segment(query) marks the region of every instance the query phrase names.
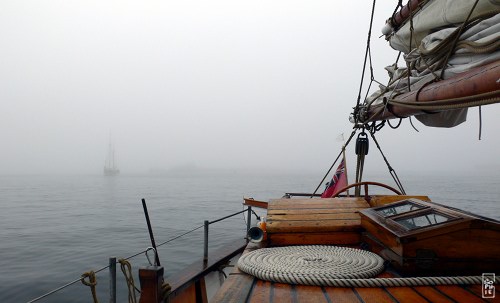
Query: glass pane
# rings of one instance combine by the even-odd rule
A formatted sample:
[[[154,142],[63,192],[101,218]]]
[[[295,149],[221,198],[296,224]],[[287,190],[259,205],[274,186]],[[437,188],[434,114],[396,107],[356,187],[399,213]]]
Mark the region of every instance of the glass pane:
[[[440,214],[436,212],[432,212],[424,214],[419,214],[419,215],[396,219],[395,221],[406,228],[410,230],[423,227],[430,226],[449,221],[453,219],[453,218]]]
[[[379,209],[377,211],[385,217],[401,214],[416,210],[423,208],[423,206],[407,201],[404,201],[406,202],[399,203],[396,205]]]

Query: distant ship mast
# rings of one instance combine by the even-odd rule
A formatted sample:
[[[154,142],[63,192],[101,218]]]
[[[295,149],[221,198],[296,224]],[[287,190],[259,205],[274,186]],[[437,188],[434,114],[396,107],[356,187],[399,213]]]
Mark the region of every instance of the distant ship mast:
[[[114,176],[119,174],[120,172],[116,164],[114,147],[110,139],[107,157],[106,158],[104,169],[104,175],[107,176]]]

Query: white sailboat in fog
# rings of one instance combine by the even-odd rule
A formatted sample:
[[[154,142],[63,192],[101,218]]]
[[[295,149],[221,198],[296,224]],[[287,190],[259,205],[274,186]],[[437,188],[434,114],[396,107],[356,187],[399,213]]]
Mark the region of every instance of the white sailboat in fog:
[[[111,139],[109,143],[108,153],[106,157],[104,168],[103,172],[105,176],[114,176],[119,175],[120,171],[117,166],[115,156],[115,152],[114,147],[111,141]]]

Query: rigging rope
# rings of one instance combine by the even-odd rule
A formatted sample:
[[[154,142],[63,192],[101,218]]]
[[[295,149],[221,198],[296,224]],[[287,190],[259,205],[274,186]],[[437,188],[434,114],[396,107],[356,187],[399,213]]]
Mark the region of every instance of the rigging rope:
[[[406,193],[400,180],[396,172],[392,167],[387,159],[374,135],[375,132],[370,132],[370,134],[377,147],[381,154],[389,170],[390,174],[401,192],[404,195],[406,195]]]
[[[238,262],[239,269],[262,280],[291,284],[344,287],[384,287],[461,284],[482,284],[482,276],[431,277],[393,278],[371,278],[384,271],[384,259],[373,253],[358,249],[344,247],[320,245],[310,245],[308,246],[296,246],[265,248],[253,251],[242,256]],[[500,281],[500,277],[496,276],[496,284]]]
[[[357,124],[358,117],[357,112],[359,108],[363,83],[363,81],[365,73],[367,60],[369,54],[370,46],[371,33],[373,24],[374,15],[376,0],[373,0],[373,2],[371,16],[367,40],[367,44],[365,54],[362,72],[359,90],[357,99],[357,103],[355,109],[355,113],[354,117],[355,121],[355,124]]]
[[[415,131],[418,132],[420,131],[414,126],[413,122],[412,117],[409,117],[410,124]]]
[[[480,0],[476,0],[473,5],[465,21],[459,28],[458,32],[445,58],[445,59],[442,71],[441,69],[440,79],[443,79],[443,77],[446,67],[447,62],[448,64],[449,59],[455,50],[455,48],[461,35],[469,20],[479,1]]]

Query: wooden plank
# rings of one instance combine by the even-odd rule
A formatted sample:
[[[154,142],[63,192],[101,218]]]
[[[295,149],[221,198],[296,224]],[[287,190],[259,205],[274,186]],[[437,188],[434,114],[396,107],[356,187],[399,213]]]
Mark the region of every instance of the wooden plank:
[[[325,209],[345,208],[364,209],[369,208],[369,205],[356,205],[344,203],[343,204],[339,204],[317,203],[309,203],[307,204],[284,204],[280,205],[270,204],[268,205],[268,209],[311,209],[315,208],[318,209],[322,209],[327,208]]]
[[[382,288],[355,288],[355,291],[363,301],[364,302],[389,303],[395,303],[391,296]]]
[[[292,232],[324,232],[347,231],[361,231],[362,229],[360,219],[356,220],[335,220],[313,221],[279,221],[267,222],[266,227],[267,233]]]
[[[270,303],[292,303],[294,300],[292,292],[293,291],[292,286],[292,285],[280,283],[272,283],[271,296],[271,298]]]
[[[499,259],[500,255],[500,232],[490,230],[472,229],[461,230],[424,239],[419,239],[404,246],[404,256],[409,256],[414,257],[417,250],[423,247],[427,249],[432,250],[441,258],[470,258],[477,259],[478,264],[485,259]]]
[[[358,213],[363,208],[310,208],[308,209],[268,209],[267,213],[268,216],[273,215],[288,215],[309,214],[326,214],[349,213]]]
[[[324,287],[325,291],[327,295],[330,300],[330,302],[341,303],[362,303],[352,288],[327,287]]]
[[[322,288],[317,286],[299,285],[295,285],[294,287],[296,292],[297,302],[304,303],[315,303],[328,302],[324,292]]]
[[[410,287],[387,287],[386,290],[397,300],[401,302],[423,303],[427,303],[428,301],[418,293]]]
[[[453,303],[454,301],[440,292],[435,289],[434,287],[428,286],[416,286],[418,287],[413,287],[414,290],[429,301],[435,303]]]
[[[308,198],[304,199],[274,199],[270,200],[269,205],[298,205],[319,204],[323,204],[332,206],[345,205],[349,207],[370,207],[367,201],[363,198],[329,198],[313,199]]]
[[[393,195],[389,196],[383,195],[377,196],[379,195],[372,195],[369,204],[373,207],[381,206],[387,204],[399,201],[408,199],[413,198],[429,202],[431,201],[428,196],[424,196],[402,195]]]
[[[351,213],[344,213],[322,214],[286,214],[268,215],[267,222],[274,221],[309,221],[326,220],[349,219],[360,219],[360,215],[356,211]]]
[[[269,245],[272,246],[297,245],[311,245],[315,244],[320,245],[334,245],[332,244],[341,245],[350,245],[359,244],[361,241],[361,237],[359,232],[329,232],[327,233],[278,233],[268,234]]]
[[[458,302],[476,303],[483,302],[485,301],[481,299],[482,298],[476,296],[472,293],[459,286],[453,285],[439,285],[434,287],[449,297]]]
[[[476,284],[478,285],[470,285],[463,287],[474,294],[479,297],[482,297],[483,293],[482,292],[483,290],[482,285]]]
[[[271,300],[271,282],[259,280],[257,280],[250,295],[248,302],[251,303],[270,302]]]
[[[246,302],[246,301],[253,286],[254,281],[254,277],[247,275],[248,274],[231,273],[221,287],[210,301],[212,303],[227,303],[242,302]]]

